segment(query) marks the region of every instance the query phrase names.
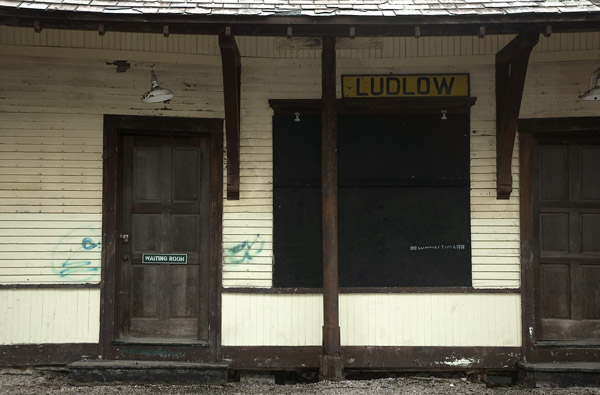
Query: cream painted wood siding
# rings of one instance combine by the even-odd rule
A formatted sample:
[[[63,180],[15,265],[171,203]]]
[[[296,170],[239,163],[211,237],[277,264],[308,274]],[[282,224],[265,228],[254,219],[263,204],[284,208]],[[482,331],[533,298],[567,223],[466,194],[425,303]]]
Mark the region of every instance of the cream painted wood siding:
[[[0,157],[0,218],[0,252],[11,261],[0,266],[1,283],[99,281],[101,198],[101,155],[102,117],[103,113],[197,117],[223,117],[220,61],[214,37],[151,34],[82,32],[46,29],[36,34],[32,29],[0,27],[2,63],[0,109],[2,113]],[[471,117],[471,175],[473,283],[474,287],[519,287],[518,180],[516,154],[513,162],[515,190],[510,201],[495,200],[495,144],[494,53],[512,38],[508,36],[487,36],[482,39],[476,37],[339,39],[338,73],[406,73],[447,71],[471,73],[472,95],[478,98]],[[242,53],[241,200],[224,202],[224,286],[270,287],[272,283],[272,151],[270,98],[314,98],[320,95],[320,51],[301,39],[238,37]],[[594,104],[578,102],[577,95],[584,91],[600,47],[600,32],[543,36],[534,51],[526,85],[522,117],[594,115]],[[167,110],[139,102],[139,95],[148,89],[149,69],[155,69],[162,83],[177,94]],[[133,67],[125,73],[116,73],[111,61],[128,57]]]
[[[76,31],[60,29],[44,29],[38,34],[31,28],[19,28],[0,26],[0,45],[35,46],[105,50],[133,51],[160,54],[219,55],[218,41],[216,36],[172,34],[165,38],[164,34],[120,32],[107,31],[102,37],[96,31]],[[357,38],[352,39],[343,37],[336,39],[339,56],[343,58],[399,58],[494,55],[511,40],[512,36],[504,35],[487,35],[482,38],[476,36],[424,37],[417,39],[413,37]],[[320,58],[320,40],[313,38],[303,38],[239,36],[236,40],[242,57],[291,59],[300,58]],[[541,36],[539,44],[534,48],[534,53],[596,50],[600,45],[600,32],[582,32],[578,33],[560,33],[545,37]]]
[[[5,46],[0,48],[3,55],[0,60],[0,136],[0,283],[96,283],[100,281],[102,238],[102,182],[103,114],[156,115],[210,117],[222,117],[222,98],[220,58],[214,56],[193,60],[193,65],[150,64],[141,59],[126,73],[117,73],[109,61],[124,55],[107,52],[90,54],[83,50],[53,48],[49,53],[46,48],[29,48]],[[149,89],[150,69],[154,66],[161,81],[178,94],[178,103],[165,110],[157,105],[146,105],[141,102],[141,94]],[[201,110],[196,109],[196,100],[204,104]],[[33,51],[32,56],[21,55],[29,50]],[[177,84],[168,78],[177,75]]]
[[[341,343],[345,346],[480,346],[519,347],[521,343],[520,296],[515,294],[343,294],[340,297],[340,319]],[[321,344],[323,319],[321,295],[270,295],[225,293],[223,297],[222,345],[237,346],[279,345],[294,346],[315,346]]]
[[[0,289],[0,314],[2,318],[0,326],[0,344],[69,343],[95,343],[99,342],[100,293],[99,289]]]
[[[97,133],[102,127],[102,118],[98,116],[79,115],[2,112],[0,126],[0,257],[0,281],[4,283],[40,283],[60,281],[99,282],[101,256],[102,136]],[[19,89],[9,65],[0,78],[5,85],[2,89]],[[11,96],[0,99],[4,105],[10,105]],[[31,96],[24,86],[19,96]]]
[[[221,62],[216,37],[106,32],[104,36],[91,32],[48,29],[36,34],[32,29],[0,26],[0,215],[0,283],[49,283],[98,282],[100,278],[102,163],[102,114],[196,117],[223,117]],[[518,159],[513,159],[514,191],[510,201],[495,200],[495,141],[494,54],[513,37],[488,35],[483,40],[476,37],[339,39],[338,73],[375,73],[466,72],[471,74],[472,95],[478,98],[471,115],[471,211],[473,258],[473,285],[477,288],[519,288]],[[320,51],[294,39],[239,37],[242,65],[241,200],[224,202],[223,237],[223,285],[227,287],[272,287],[272,114],[267,99],[320,98]],[[341,297],[342,341],[348,345],[478,345],[519,346],[519,296],[510,294],[434,295],[352,295]],[[586,89],[600,56],[600,32],[543,36],[532,54],[521,117],[581,116],[598,115],[597,103],[583,103],[576,97]],[[223,340],[226,345],[320,345],[322,318],[320,295],[260,295],[227,293],[223,294]],[[98,290],[0,290],[0,310],[15,317],[15,323],[0,326],[0,343],[98,341]],[[168,106],[142,104],[139,97],[149,88],[150,70],[155,70],[162,85],[174,91],[175,97]],[[70,334],[50,317],[72,317],[81,328]],[[126,73],[116,73],[112,61],[126,58],[132,65]],[[21,325],[45,323],[49,334],[35,329],[21,333]],[[473,325],[473,331],[463,333],[465,324]],[[49,300],[52,306],[38,308]]]

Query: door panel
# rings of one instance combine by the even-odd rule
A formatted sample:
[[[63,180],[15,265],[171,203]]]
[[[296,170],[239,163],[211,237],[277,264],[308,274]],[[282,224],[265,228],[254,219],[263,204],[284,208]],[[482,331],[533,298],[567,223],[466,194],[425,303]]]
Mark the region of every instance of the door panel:
[[[545,264],[540,267],[541,275],[541,287],[544,297],[542,307],[542,313],[545,318],[569,318],[571,314],[570,309],[570,284],[569,265],[553,264]]]
[[[600,202],[600,177],[597,176],[600,168],[600,147],[584,147],[581,152],[582,166],[582,201]]]
[[[209,144],[204,138],[182,137],[124,135],[123,139],[122,170],[121,222],[120,233],[128,235],[127,239],[122,238],[119,247],[119,283],[117,306],[119,320],[117,338],[122,341],[171,343],[184,342],[208,342],[209,232]],[[186,254],[188,263],[142,263],[143,254]]]
[[[585,319],[600,319],[600,265],[582,265],[583,289],[584,293],[586,296],[584,300],[583,317]]]
[[[558,146],[544,146],[540,148],[540,171],[539,188],[541,200],[556,200],[560,201],[566,199],[567,195],[567,184],[566,180],[567,170],[567,152],[566,147]]]
[[[568,252],[569,242],[569,217],[568,213],[557,213],[554,212],[550,213],[540,213],[540,229],[541,251],[544,254],[558,251],[566,253]]]
[[[600,213],[585,213],[581,215],[582,229],[582,253],[600,253]]]
[[[600,293],[598,285],[600,278],[600,145],[573,138],[569,140],[547,138],[537,146],[534,164],[534,173],[537,177],[535,192],[535,197],[538,249],[536,271],[536,323],[540,341],[598,341],[600,337]]]

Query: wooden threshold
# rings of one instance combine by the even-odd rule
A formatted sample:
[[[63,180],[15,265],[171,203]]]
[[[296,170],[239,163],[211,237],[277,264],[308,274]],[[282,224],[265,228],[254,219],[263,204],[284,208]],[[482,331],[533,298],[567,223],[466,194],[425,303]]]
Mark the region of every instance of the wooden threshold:
[[[112,345],[152,345],[185,346],[190,346],[209,347],[209,342],[195,339],[178,339],[174,341],[168,338],[128,338],[124,339],[117,339],[112,341]]]
[[[338,291],[342,294],[356,294],[360,293],[369,294],[423,294],[427,293],[446,294],[518,294],[522,291],[518,288],[492,288],[452,287],[401,287],[379,288],[370,288],[366,287],[356,288],[342,288]],[[323,294],[322,288],[263,288],[237,287],[235,288],[223,288],[221,292],[226,293],[268,294]]]

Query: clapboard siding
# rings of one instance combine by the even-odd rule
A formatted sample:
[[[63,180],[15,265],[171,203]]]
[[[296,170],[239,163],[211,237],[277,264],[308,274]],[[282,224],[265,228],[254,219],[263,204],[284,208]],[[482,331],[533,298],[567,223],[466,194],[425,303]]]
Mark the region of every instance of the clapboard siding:
[[[107,31],[102,37],[97,31],[82,31],[59,29],[44,29],[37,34],[33,29],[0,26],[0,45],[41,46],[54,47],[133,51],[142,51],[150,53],[213,55],[219,55],[218,39],[214,36],[171,34],[167,37],[160,33],[140,33]],[[493,55],[514,37],[507,35],[487,35],[482,38],[475,36],[424,37],[348,38],[338,38],[338,55],[342,58],[400,58]],[[245,57],[291,59],[320,58],[319,40],[302,38],[239,36],[237,40],[241,55]],[[533,52],[577,51],[596,49],[600,48],[600,32],[553,33],[550,37],[542,36]]]
[[[135,64],[127,73],[115,73],[114,66],[107,66],[105,60],[83,58],[74,53],[65,57],[31,56],[3,56],[0,61],[3,72],[0,76],[0,111],[3,119],[0,125],[0,252],[3,262],[0,266],[0,283],[47,283],[100,282],[101,259],[103,114],[155,115],[160,114],[205,117],[222,117],[222,95],[220,61],[219,57],[207,57],[199,62],[200,73],[194,67],[166,63],[154,64],[160,79],[175,91],[179,99],[170,110],[160,110],[158,106],[141,104],[140,96],[149,86],[151,64]],[[196,108],[197,99],[206,104],[199,112]],[[178,76],[178,83],[167,81],[174,75]]]
[[[521,346],[520,298],[517,294],[343,294],[340,297],[340,319],[341,343],[345,346],[483,346],[516,347]],[[223,297],[222,345],[235,346],[315,346],[321,344],[322,310],[322,295],[268,295],[225,293]]]
[[[103,114],[197,117],[223,117],[221,62],[216,37],[106,32],[105,37],[91,32],[44,29],[40,34],[29,29],[0,26],[0,70],[0,227],[0,283],[49,283],[98,282],[100,278]],[[513,160],[514,192],[508,202],[495,199],[495,111],[494,54],[512,38],[506,35],[485,37],[399,38],[340,40],[338,73],[402,73],[467,72],[471,74],[472,95],[479,98],[471,113],[471,213],[473,286],[479,288],[519,288],[518,146]],[[277,38],[237,37],[242,54],[241,151],[241,200],[223,200],[223,286],[228,287],[271,287],[273,254],[272,143],[272,113],[267,99],[320,98],[320,51],[316,49],[284,49],[290,43]],[[520,346],[520,297],[515,294],[356,295],[344,294],[339,301],[343,345]],[[531,58],[521,117],[597,116],[597,104],[578,101],[577,96],[587,88],[591,71],[595,69],[600,51],[600,32],[542,37]],[[78,342],[98,341],[99,299],[98,290],[0,290],[0,314],[11,319],[10,325],[0,325],[0,343]],[[320,295],[223,294],[223,344],[228,345],[321,345],[322,300]],[[149,70],[155,70],[162,84],[175,92],[175,98],[168,106],[142,104],[139,96],[149,88]],[[110,61],[128,58],[132,68],[125,73],[116,73]]]
[[[2,321],[0,328],[0,344],[84,343],[97,343],[99,339],[100,290],[94,289],[0,289],[0,314]]]
[[[31,29],[0,27],[0,44],[31,56],[5,56],[1,61],[4,72],[0,76],[0,108],[4,121],[0,126],[0,217],[0,253],[17,263],[0,269],[0,282],[42,282],[99,281],[102,172],[102,114],[118,114],[223,117],[220,61],[214,37],[170,36],[111,32],[102,37],[93,32],[42,30],[45,36],[33,33]],[[495,114],[493,53],[512,38],[505,36],[486,36],[483,40],[476,37],[406,38],[340,39],[338,74],[371,72],[381,73],[456,72],[470,72],[472,92],[478,99],[471,116],[471,202],[473,283],[475,287],[519,287],[518,157],[513,158],[514,192],[509,201],[496,201],[495,196]],[[238,41],[244,55],[242,76],[241,197],[239,201],[224,200],[223,286],[272,286],[270,274],[273,260],[272,215],[272,167],[271,110],[267,104],[270,98],[314,98],[320,96],[320,60],[316,49],[285,49],[286,45],[304,45],[301,39],[239,37]],[[600,46],[596,33],[582,33],[563,38],[560,34],[542,38],[532,58],[523,103],[522,117],[594,115],[595,107],[575,99],[589,84],[589,74],[596,64],[591,59]],[[167,110],[140,102],[139,95],[149,88],[149,71],[155,69],[162,84],[173,90],[176,96]],[[132,67],[125,73],[116,73],[101,54],[105,53],[107,58],[120,50],[130,51]],[[90,273],[62,272],[71,257],[89,263]],[[548,62],[561,51],[565,52],[590,50],[584,54],[577,52],[582,61]],[[147,55],[154,52],[171,53],[163,63],[148,63]],[[60,57],[51,56],[42,50],[44,45],[54,47]],[[92,251],[84,250],[82,242],[86,237],[92,240]],[[77,240],[70,237],[70,231],[87,231]],[[92,53],[76,49],[83,45],[100,51]],[[171,47],[147,44],[153,41],[170,43]],[[410,57],[428,57],[426,65]],[[186,56],[193,53],[209,55],[191,58]]]
[[[0,280],[4,283],[41,283],[61,281],[98,282],[100,277],[102,166],[101,162],[102,138],[98,133],[102,126],[101,116],[79,116],[55,114],[46,116],[3,112],[0,127],[0,253],[4,262],[0,267]]]

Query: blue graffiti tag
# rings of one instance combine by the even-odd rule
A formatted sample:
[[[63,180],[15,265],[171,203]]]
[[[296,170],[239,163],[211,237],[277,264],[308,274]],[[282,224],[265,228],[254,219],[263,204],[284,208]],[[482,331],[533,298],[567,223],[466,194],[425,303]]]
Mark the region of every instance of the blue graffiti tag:
[[[74,260],[68,259],[60,265],[64,268],[59,271],[60,276],[64,278],[74,274],[84,274],[96,272],[100,269],[96,267],[88,267],[92,265],[92,261],[80,260]],[[89,251],[95,248],[99,248],[101,243],[95,243],[90,237],[86,237],[81,240],[81,245],[83,249]]]
[[[256,238],[253,242],[245,241],[231,248],[226,249],[227,254],[229,263],[239,264],[240,263],[246,263],[254,259],[252,258],[261,253],[264,245],[264,241],[259,241],[260,235],[257,234]]]
[[[68,259],[68,260],[62,263],[63,269],[59,271],[60,277],[67,277],[74,274],[86,274],[96,272],[100,269],[96,267],[87,267],[92,265],[92,261],[77,261]]]
[[[69,280],[80,281],[88,281],[94,278],[94,275],[100,271],[100,267],[93,267],[94,263],[92,260],[82,259],[74,255],[77,251],[70,250],[71,256],[63,260],[56,259],[63,253],[58,249],[62,245],[67,244],[74,233],[83,230],[94,232],[91,228],[81,227],[70,231],[59,241],[52,255],[53,267],[54,272],[58,274],[62,278]],[[80,252],[84,252],[101,249],[101,241],[95,242],[93,238],[89,237],[83,237],[79,243],[81,249]]]
[[[82,239],[82,247],[86,250],[91,250],[95,248],[100,246],[100,243],[94,243],[92,239],[88,237],[86,237]]]

